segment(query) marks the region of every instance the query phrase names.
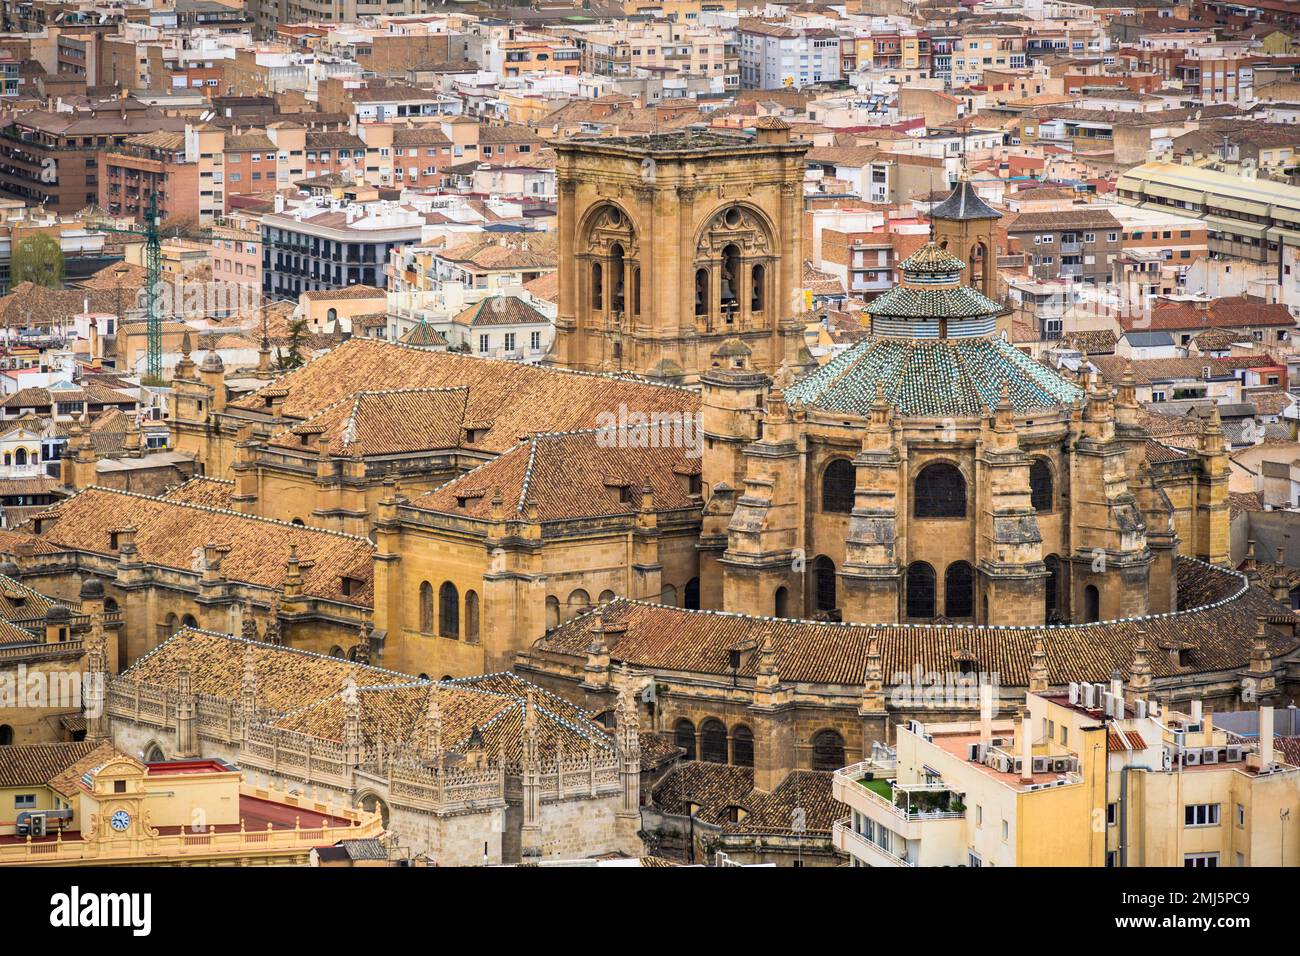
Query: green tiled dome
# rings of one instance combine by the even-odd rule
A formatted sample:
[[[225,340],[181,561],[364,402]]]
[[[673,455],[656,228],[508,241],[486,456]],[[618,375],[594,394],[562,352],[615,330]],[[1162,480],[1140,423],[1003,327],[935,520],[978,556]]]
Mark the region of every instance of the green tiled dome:
[[[975,416],[999,404],[1003,382],[1007,384],[1012,404],[1019,413],[1068,405],[1084,396],[1082,390],[999,338],[990,337],[932,340],[874,337],[863,340],[786,389],[785,398],[793,405],[807,405],[827,410],[865,415],[874,401],[879,384],[885,398],[904,416],[937,418]]]

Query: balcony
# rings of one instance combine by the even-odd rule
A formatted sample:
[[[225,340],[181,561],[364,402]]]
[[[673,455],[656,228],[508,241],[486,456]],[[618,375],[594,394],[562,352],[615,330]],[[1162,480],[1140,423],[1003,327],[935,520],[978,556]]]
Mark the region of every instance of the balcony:
[[[945,784],[919,784],[901,785],[883,776],[881,766],[871,760],[836,771],[832,783],[833,797],[906,841],[919,841],[927,834],[949,834],[955,828],[959,829],[967,811],[961,795]]]
[[[867,839],[853,829],[851,817],[847,817],[833,823],[833,844],[835,848],[870,866],[881,867],[912,867],[916,864],[904,856],[899,856]]]

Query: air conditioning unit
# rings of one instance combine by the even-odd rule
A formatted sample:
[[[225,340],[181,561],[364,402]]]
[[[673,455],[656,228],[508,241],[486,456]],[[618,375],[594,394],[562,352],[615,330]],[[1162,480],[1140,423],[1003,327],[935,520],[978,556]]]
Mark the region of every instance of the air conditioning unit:
[[[994,753],[989,755],[986,761],[987,765],[999,772],[1005,773],[1010,772],[1011,762],[1007,755]]]
[[[1021,774],[1023,767],[1023,759],[1018,757],[1009,759],[1010,768],[1010,772],[1017,774]]]
[[[1202,765],[1218,763],[1218,751],[1214,748],[1205,748],[1201,753],[1201,757],[1200,761]]]
[[[1244,748],[1240,746],[1230,746],[1225,749],[1224,762],[1237,762],[1244,759]]]
[[[982,762],[986,751],[986,746],[981,743],[968,744],[968,760],[972,762]]]
[[[1004,747],[1006,742],[1004,738],[1003,738],[993,737],[995,738],[991,738],[990,745],[994,747]]]
[[[1059,758],[1051,761],[1051,769],[1053,772],[1062,773],[1070,772],[1074,769],[1072,760],[1068,758]]]
[[[1193,766],[1201,764],[1201,749],[1184,750],[1181,757],[1183,765],[1188,766]]]
[[[1048,757],[1034,757],[1032,760],[1032,769],[1034,773],[1044,773],[1048,772],[1050,764]]]
[[[32,814],[29,818],[29,827],[28,831],[30,836],[45,836],[47,833],[47,822],[46,817],[42,814]]]
[[[1202,730],[1202,725],[1199,721],[1194,723],[1188,723],[1184,728],[1184,733],[1200,733]]]
[[[1173,766],[1173,753],[1169,750],[1164,750],[1162,754],[1162,769],[1165,771],[1171,771]]]

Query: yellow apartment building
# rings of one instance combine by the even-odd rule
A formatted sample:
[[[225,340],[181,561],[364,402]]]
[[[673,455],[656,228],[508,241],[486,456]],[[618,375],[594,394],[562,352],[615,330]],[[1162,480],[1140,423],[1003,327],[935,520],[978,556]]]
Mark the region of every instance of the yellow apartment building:
[[[851,811],[834,826],[834,845],[850,856],[852,866],[1205,866],[1300,865],[1300,768],[1278,761],[1273,745],[1271,707],[1261,707],[1259,744],[1248,743],[1214,728],[1212,717],[1195,704],[1188,714],[1162,711],[1156,703],[1127,692],[1118,676],[1109,685],[1071,684],[1067,694],[1027,693],[1025,710],[1016,719],[993,719],[987,702],[978,721],[899,725],[894,748],[877,747],[871,758],[835,773],[832,795]]]

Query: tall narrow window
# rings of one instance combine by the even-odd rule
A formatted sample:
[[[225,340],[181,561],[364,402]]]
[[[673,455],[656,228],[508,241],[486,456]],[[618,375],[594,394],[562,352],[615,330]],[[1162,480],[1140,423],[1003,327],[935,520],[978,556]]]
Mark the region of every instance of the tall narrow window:
[[[591,269],[591,300],[593,310],[601,310],[604,308],[603,301],[603,269],[601,263],[593,263]]]
[[[694,315],[699,316],[706,316],[708,312],[708,294],[709,278],[707,269],[700,268],[695,272],[695,286]]]
[[[836,583],[836,571],[834,563],[829,557],[819,556],[814,562],[814,597],[817,611],[831,611],[837,607]]]
[[[715,719],[710,719],[703,722],[700,729],[700,755],[702,760],[707,762],[724,764],[728,762],[726,726],[721,722]]]
[[[684,759],[693,761],[696,757],[696,744],[695,727],[691,721],[683,718],[677,721],[674,727],[674,742],[676,746],[686,751]]]
[[[729,244],[722,250],[721,270],[719,290],[719,302],[720,310],[728,322],[734,321],[734,315],[739,303],[738,286],[740,279],[740,250],[735,244]]]
[[[624,290],[625,270],[624,255],[622,246],[616,243],[611,247],[610,260],[610,274],[612,310],[616,312],[623,312],[625,299]]]
[[[432,634],[434,629],[434,610],[433,591],[431,585],[427,582],[422,582],[419,591],[419,630],[423,633]]]
[[[752,767],[754,763],[753,733],[746,725],[738,725],[733,729],[732,736],[733,764],[742,767]]]
[[[1031,505],[1036,512],[1045,513],[1053,511],[1053,481],[1051,467],[1045,459],[1037,458],[1031,464],[1029,474],[1031,497]]]
[[[935,574],[933,568],[925,562],[915,562],[908,566],[905,577],[906,616],[911,619],[932,619],[935,615]]]
[[[1047,623],[1056,623],[1059,618],[1060,577],[1061,567],[1059,558],[1055,555],[1047,555],[1044,561],[1048,574],[1045,584],[1045,619]]]
[[[950,564],[945,573],[945,616],[952,619],[965,619],[973,616],[973,570],[971,565],[963,560]]]
[[[451,638],[459,638],[459,596],[456,587],[450,582],[445,582],[441,587],[439,593],[439,632],[441,636]]]
[[[479,598],[475,591],[471,590],[465,594],[466,640],[471,643],[477,643],[479,639],[480,617]]]
[[[764,311],[764,293],[765,271],[764,266],[756,263],[751,269],[751,302],[750,307],[752,312],[757,313]]]
[[[856,471],[851,461],[841,458],[831,462],[823,472],[822,485],[822,511],[847,514],[853,510],[856,481]]]
[[[1099,592],[1097,587],[1093,585],[1089,585],[1085,588],[1084,595],[1084,601],[1085,623],[1096,622],[1100,620]]]
[[[639,316],[641,313],[641,271],[639,267],[634,267],[632,271],[632,308],[633,314]]]

